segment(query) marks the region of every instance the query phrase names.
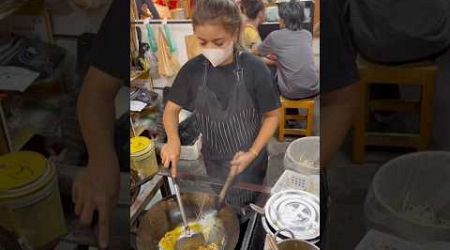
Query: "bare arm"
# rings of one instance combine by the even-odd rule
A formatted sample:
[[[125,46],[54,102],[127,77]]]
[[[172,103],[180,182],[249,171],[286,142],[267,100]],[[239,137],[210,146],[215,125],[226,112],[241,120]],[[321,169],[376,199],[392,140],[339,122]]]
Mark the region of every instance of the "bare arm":
[[[321,124],[321,136],[322,140],[321,147],[321,166],[326,167],[334,155],[340,148],[348,132],[355,122],[355,115],[359,112],[359,107],[358,103],[360,99],[359,92],[359,84],[351,84],[353,85],[321,95],[321,115],[322,119]]]
[[[95,225],[98,239],[101,249],[106,249],[109,243],[110,227],[111,215],[117,201],[120,184],[120,170],[118,160],[114,146],[114,124],[115,116],[114,103],[115,97],[122,84],[120,80],[105,73],[99,70],[94,67],[90,67],[87,74],[82,87],[78,102],[78,108],[81,131],[88,151],[89,159],[87,169],[85,173],[77,178],[73,186],[73,201],[75,204],[75,212],[80,218],[81,223],[87,226],[91,225],[94,212],[97,211],[99,216]]]
[[[162,149],[161,154],[162,162],[166,168],[170,168],[170,163],[172,163],[172,175],[176,176],[177,163],[179,158],[181,145],[178,131],[179,119],[179,114],[182,108],[178,105],[170,101],[168,101],[165,108],[163,118],[164,127],[168,138],[168,142]]]
[[[261,58],[266,65],[271,66],[277,66],[277,61],[269,59],[270,58],[265,57],[261,57]]]
[[[121,81],[93,67],[90,67],[83,84],[78,102],[78,109],[80,125],[83,138],[86,144],[89,156],[89,161],[95,162],[104,161],[105,157],[109,157],[115,155],[114,142],[115,101],[115,97],[122,85]],[[102,167],[106,164],[99,164],[97,165],[91,165],[88,167]]]
[[[275,66],[277,65],[277,61],[276,56],[272,54],[268,54],[264,55],[258,52],[258,47],[254,46],[256,47],[253,47],[251,51],[252,51],[253,54],[260,57],[266,65],[271,66]]]
[[[235,156],[231,163],[231,171],[235,174],[239,174],[245,170],[249,166],[253,160],[255,160],[260,153],[267,144],[277,128],[279,123],[279,114],[280,110],[279,109],[265,113],[262,126],[258,135],[249,151],[250,152],[238,152]]]
[[[276,109],[278,110],[271,111],[264,114],[263,123],[259,133],[252,146],[251,149],[255,151],[255,153],[259,154],[263,148],[267,145],[270,139],[274,134],[279,124],[279,115],[280,109]]]

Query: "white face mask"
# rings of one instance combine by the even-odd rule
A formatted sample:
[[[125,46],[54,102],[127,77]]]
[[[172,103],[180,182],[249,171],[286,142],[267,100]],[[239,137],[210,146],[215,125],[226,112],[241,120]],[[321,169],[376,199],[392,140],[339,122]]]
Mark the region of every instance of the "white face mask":
[[[228,46],[227,44],[226,47],[222,49],[202,49],[202,53],[211,63],[214,67],[216,67],[221,64],[230,57],[233,52],[234,44],[233,42],[230,42]]]

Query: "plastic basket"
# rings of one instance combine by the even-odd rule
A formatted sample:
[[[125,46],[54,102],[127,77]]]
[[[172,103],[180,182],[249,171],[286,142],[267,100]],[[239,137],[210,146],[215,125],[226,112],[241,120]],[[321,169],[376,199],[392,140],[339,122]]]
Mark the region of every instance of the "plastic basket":
[[[366,199],[365,208],[365,215],[369,228],[395,235],[408,240],[420,243],[430,241],[450,241],[450,187],[449,183],[450,177],[450,152],[420,152],[399,157],[382,166],[374,178]]]
[[[302,174],[300,174],[291,170],[285,170],[271,190],[271,195],[285,190],[292,189],[296,189],[308,192],[313,194],[319,197],[320,193],[320,177],[315,175],[311,176],[307,176]]]
[[[288,146],[284,159],[284,165],[286,169],[289,169],[305,175],[320,175],[320,165],[319,161],[320,157],[320,137],[316,136],[311,136],[298,139],[294,141]]]

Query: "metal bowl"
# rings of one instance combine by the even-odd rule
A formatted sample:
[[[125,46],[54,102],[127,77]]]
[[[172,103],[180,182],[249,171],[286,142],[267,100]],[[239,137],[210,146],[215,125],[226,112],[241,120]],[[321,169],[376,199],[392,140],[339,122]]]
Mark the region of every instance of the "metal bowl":
[[[130,170],[130,176],[131,174],[130,183],[130,191],[131,203],[134,203],[140,191],[140,187],[135,188],[139,182],[139,178],[137,174],[138,173],[133,170]]]
[[[320,249],[316,246],[308,242],[296,239],[286,239],[288,240],[284,240],[278,243],[277,244],[279,250],[318,250]]]

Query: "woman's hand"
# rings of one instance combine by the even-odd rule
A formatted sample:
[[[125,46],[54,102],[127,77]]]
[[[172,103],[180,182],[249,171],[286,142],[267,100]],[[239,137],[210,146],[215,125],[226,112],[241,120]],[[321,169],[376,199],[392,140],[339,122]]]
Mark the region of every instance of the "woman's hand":
[[[163,120],[164,126],[168,139],[168,143],[164,145],[161,151],[161,156],[162,162],[165,168],[169,168],[171,165],[172,176],[176,177],[177,167],[177,163],[179,159],[181,149],[181,145],[179,136],[178,131],[178,126],[179,114],[181,110],[181,106],[174,103],[169,100],[166,105],[164,111]]]
[[[168,141],[168,143],[163,146],[161,150],[161,156],[162,162],[165,168],[171,168],[171,172],[173,177],[176,177],[177,169],[177,163],[180,157],[181,145],[180,141],[175,140],[173,141]]]
[[[230,171],[234,172],[235,175],[239,175],[241,173],[256,159],[256,155],[254,153],[250,152],[245,152],[239,151],[241,152],[236,153],[233,159],[230,164],[231,164],[231,168]]]
[[[95,223],[94,228],[96,232],[100,247],[100,249],[107,249],[109,242],[111,226],[112,215],[118,199],[120,184],[120,173],[118,161],[115,155],[111,155],[110,161],[98,162],[90,161],[86,171],[76,178],[74,183],[72,192],[73,194],[72,198],[75,205],[75,214],[80,217],[81,225],[89,226],[93,223]],[[95,211],[98,211],[98,221],[93,221]]]

